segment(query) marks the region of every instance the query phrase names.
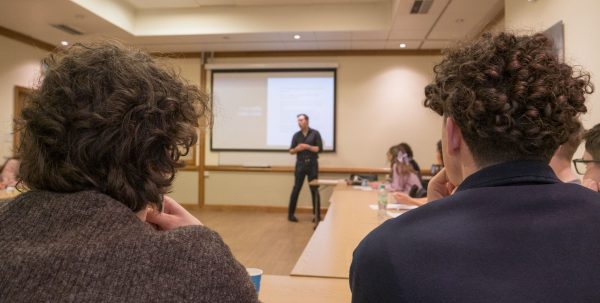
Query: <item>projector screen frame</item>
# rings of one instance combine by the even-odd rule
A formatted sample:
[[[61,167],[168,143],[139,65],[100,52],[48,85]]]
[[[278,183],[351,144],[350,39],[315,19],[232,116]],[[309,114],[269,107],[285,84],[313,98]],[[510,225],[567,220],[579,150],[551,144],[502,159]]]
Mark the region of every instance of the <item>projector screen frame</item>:
[[[337,68],[331,67],[325,68],[266,68],[244,69],[223,69],[215,68],[211,69],[210,86],[211,84],[210,96],[211,108],[214,108],[214,73],[248,73],[283,72],[333,72],[333,148],[330,150],[323,150],[319,153],[335,153],[337,146],[337,86]],[[232,148],[213,148],[213,128],[210,126],[210,152],[274,152],[278,153],[285,152],[289,152],[289,149],[254,149]],[[292,137],[290,135],[290,143]]]

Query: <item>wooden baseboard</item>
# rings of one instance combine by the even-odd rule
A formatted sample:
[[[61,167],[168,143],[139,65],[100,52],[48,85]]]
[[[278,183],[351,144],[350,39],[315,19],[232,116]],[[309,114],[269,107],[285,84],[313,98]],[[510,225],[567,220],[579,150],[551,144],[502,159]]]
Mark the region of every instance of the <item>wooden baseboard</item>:
[[[188,210],[196,210],[204,209],[208,210],[225,211],[254,211],[274,213],[287,213],[288,209],[287,207],[279,206],[270,206],[248,205],[204,205],[204,208],[197,205],[189,204],[182,204],[183,207]],[[312,213],[312,208],[297,208],[295,213]],[[323,217],[326,213],[328,208],[321,208],[321,213]]]

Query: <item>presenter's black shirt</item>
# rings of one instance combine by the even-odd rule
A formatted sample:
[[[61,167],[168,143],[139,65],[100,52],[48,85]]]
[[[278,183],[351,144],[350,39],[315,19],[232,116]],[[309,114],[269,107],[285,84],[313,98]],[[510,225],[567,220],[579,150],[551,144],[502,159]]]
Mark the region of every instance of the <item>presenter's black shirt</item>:
[[[303,135],[302,130],[295,133],[292,139],[291,145],[290,149],[294,148],[300,144],[303,143],[313,146],[319,146],[319,152],[322,151],[322,142],[321,138],[320,133],[316,130],[309,128],[306,136]],[[297,153],[297,160],[314,159],[315,161],[318,157],[318,153],[315,153],[308,150],[304,150]]]

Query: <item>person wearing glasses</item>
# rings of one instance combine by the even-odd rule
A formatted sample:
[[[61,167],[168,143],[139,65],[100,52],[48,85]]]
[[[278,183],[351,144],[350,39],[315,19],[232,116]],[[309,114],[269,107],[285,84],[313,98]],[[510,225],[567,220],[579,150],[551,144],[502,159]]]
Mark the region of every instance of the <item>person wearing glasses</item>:
[[[582,158],[573,160],[577,173],[583,176],[583,185],[595,191],[600,191],[600,124],[598,124],[586,132],[583,139],[585,140],[585,150]]]

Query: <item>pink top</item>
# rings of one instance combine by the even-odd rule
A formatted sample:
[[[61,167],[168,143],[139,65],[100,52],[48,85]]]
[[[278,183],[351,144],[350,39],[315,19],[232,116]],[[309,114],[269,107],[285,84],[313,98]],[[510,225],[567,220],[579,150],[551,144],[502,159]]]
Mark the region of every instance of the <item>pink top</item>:
[[[397,171],[397,166],[395,163],[392,168],[392,179],[390,183],[386,185],[386,189],[392,191],[397,191],[405,193],[409,193],[412,186],[417,185],[419,189],[423,187],[418,176],[414,173],[410,173],[404,176],[400,175]]]

